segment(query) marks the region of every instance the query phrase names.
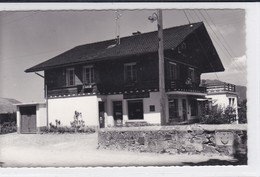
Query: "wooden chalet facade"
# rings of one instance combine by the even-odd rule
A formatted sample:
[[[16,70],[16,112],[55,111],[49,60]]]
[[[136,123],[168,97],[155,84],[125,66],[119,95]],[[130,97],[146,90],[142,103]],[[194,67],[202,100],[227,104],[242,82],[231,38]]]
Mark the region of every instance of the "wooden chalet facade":
[[[49,60],[26,70],[26,72],[35,72],[43,70],[45,74],[46,98],[48,102],[48,122],[54,122],[56,118],[66,125],[68,125],[72,119],[75,110],[81,112],[86,125],[93,126],[107,127],[112,126],[120,126],[134,122],[144,122],[152,124],[161,124],[160,111],[159,78],[158,55],[158,42],[157,31],[141,34],[120,38],[120,44],[113,40],[99,42],[76,47],[57,56]],[[196,99],[201,98],[205,98],[206,92],[206,88],[200,86],[200,77],[202,73],[225,71],[203,23],[199,22],[191,25],[184,25],[163,30],[164,36],[165,76],[165,87],[167,95],[167,113],[164,121],[168,124],[190,123],[199,116],[201,103]]]

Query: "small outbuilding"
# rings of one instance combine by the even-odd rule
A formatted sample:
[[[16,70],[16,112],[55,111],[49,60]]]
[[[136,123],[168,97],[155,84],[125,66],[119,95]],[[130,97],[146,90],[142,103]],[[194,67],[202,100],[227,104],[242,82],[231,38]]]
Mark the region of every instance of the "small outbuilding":
[[[41,130],[47,127],[48,124],[46,111],[46,103],[22,103],[20,104],[16,104],[17,108],[17,132],[20,133],[37,133]]]
[[[1,98],[0,96],[0,125],[6,122],[15,122],[16,120],[16,108],[15,104],[19,104],[20,102],[14,99],[10,98]]]

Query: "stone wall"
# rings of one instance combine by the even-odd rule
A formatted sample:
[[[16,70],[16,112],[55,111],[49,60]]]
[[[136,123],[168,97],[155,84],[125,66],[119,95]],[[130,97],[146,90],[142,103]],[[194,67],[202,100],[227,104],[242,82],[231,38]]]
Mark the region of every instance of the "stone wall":
[[[184,153],[193,154],[215,154],[233,156],[236,154],[247,154],[247,129],[246,125],[185,125],[183,126],[162,126],[140,127],[107,128],[99,130],[98,136],[99,148],[115,150],[119,149],[122,150],[145,152],[165,153],[172,154],[180,154]]]

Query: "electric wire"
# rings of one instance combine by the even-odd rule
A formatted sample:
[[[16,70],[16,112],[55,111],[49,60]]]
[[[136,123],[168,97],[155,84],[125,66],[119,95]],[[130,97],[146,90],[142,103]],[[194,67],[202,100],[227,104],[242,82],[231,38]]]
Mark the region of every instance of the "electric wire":
[[[204,15],[203,17],[201,13],[201,17],[202,16],[204,20],[201,21],[205,21],[206,24],[213,33],[211,34],[213,34],[212,39],[217,45],[222,52],[223,56],[224,54],[225,56],[229,61],[230,62],[232,63],[233,62],[232,60],[232,56],[231,59],[229,55],[228,57],[228,54],[226,50],[224,50],[224,47],[221,41],[218,37],[214,30],[212,29],[208,22],[204,17]],[[201,20],[199,16],[195,10],[194,9],[195,14],[197,17],[197,18]]]
[[[219,78],[216,72],[214,67],[213,67],[211,62],[209,60],[209,56],[208,58],[207,53],[200,40],[198,36],[197,35],[196,31],[194,32],[196,39],[197,37],[197,41],[198,41],[200,46],[202,49],[203,53],[205,57],[208,61],[210,66],[214,73],[217,79],[219,80]],[[186,12],[185,15],[188,21],[190,21],[187,15],[186,16]]]
[[[201,15],[202,17],[208,25],[212,32],[213,32],[217,39],[220,43],[220,45],[224,48],[226,52],[229,56],[228,58],[230,57],[231,62],[235,64],[236,69],[239,69],[240,71],[243,70],[236,62],[232,62],[234,61],[234,55],[233,57],[227,48],[223,43],[219,37],[213,29],[209,23],[206,18],[199,9],[198,11]],[[218,31],[217,27],[216,30]]]
[[[183,10],[184,14],[185,14],[186,18],[187,19],[189,24],[190,24],[190,21],[185,11],[186,10]]]
[[[234,56],[236,56],[234,52],[231,47],[230,47],[228,43],[225,39],[222,33],[221,34],[221,30],[220,32],[212,19],[206,10],[204,10],[209,18],[211,22],[219,33],[223,40],[226,44],[227,47],[232,54],[233,58],[238,59]]]

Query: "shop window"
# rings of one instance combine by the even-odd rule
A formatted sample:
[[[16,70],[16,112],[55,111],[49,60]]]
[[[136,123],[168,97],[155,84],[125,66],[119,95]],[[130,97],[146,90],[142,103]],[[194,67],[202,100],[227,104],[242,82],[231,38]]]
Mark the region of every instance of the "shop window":
[[[132,101],[128,101],[128,116],[129,120],[142,120],[143,118],[143,101],[141,100],[130,100]]]

